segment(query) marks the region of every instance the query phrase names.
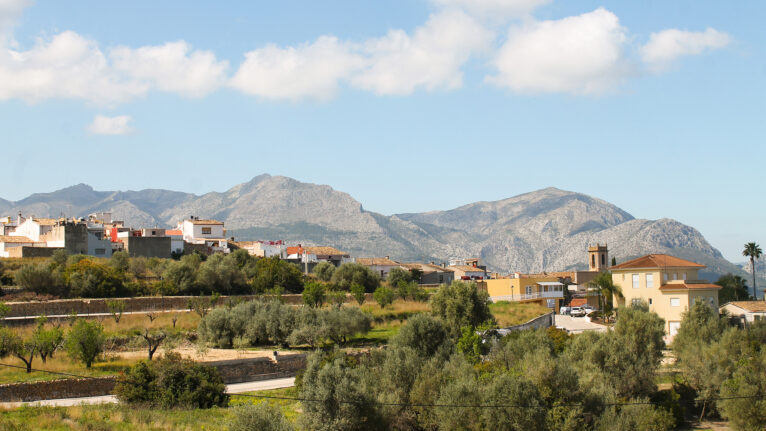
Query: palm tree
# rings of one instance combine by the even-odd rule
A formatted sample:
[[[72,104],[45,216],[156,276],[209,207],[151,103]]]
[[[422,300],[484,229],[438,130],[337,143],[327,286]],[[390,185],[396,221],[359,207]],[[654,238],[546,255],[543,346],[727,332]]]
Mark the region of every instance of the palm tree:
[[[614,295],[620,298],[624,298],[620,287],[614,284],[611,273],[609,272],[602,272],[595,277],[589,284],[590,288],[598,292],[599,294],[599,307],[605,317],[612,309],[612,299]]]
[[[754,242],[750,242],[745,244],[743,252],[742,251],[743,256],[749,257],[750,259],[752,276],[753,280],[753,296],[757,301],[757,295],[755,275],[755,260],[761,257],[763,252],[759,245]]]

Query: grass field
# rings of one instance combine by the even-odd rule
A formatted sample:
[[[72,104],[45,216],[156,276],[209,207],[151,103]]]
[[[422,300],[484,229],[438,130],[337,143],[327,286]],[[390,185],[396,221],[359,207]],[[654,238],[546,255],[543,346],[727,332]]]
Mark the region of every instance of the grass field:
[[[526,303],[501,301],[496,303],[490,304],[490,310],[497,320],[499,328],[521,324],[541,315],[549,313],[552,310],[537,303]]]
[[[253,404],[265,402],[278,406],[291,422],[296,423],[301,410],[299,401],[281,400],[269,400],[233,395],[229,408],[215,408],[203,410],[135,408],[117,404],[87,405],[68,407],[28,407],[0,410],[0,431],[65,430],[86,431],[99,430],[110,431],[135,430],[139,431],[170,430],[190,431],[195,430],[223,431],[228,429],[228,424],[233,416],[233,407],[245,404]],[[255,392],[250,394],[286,397],[297,397],[297,389],[289,388]]]

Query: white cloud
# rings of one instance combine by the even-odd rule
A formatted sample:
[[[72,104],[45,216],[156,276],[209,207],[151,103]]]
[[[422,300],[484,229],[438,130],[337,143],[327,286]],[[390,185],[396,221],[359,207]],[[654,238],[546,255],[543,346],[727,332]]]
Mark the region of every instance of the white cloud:
[[[158,46],[147,46],[134,49],[126,47],[118,47],[109,52],[115,69],[139,81],[151,83],[159,90],[176,93],[190,97],[202,97],[212,92],[225,82],[228,62],[216,60],[215,54],[209,51],[192,51],[189,45],[183,41],[177,41]]]
[[[128,115],[109,117],[101,115],[97,115],[87,129],[89,133],[96,135],[124,135],[131,134],[135,131],[129,124],[133,119]]]
[[[683,55],[698,55],[707,50],[719,49],[728,45],[732,39],[729,34],[708,27],[704,32],[693,32],[674,29],[669,29],[656,33],[651,34],[649,42],[641,48],[641,58],[653,71],[661,71],[669,67],[674,60]]]
[[[386,36],[366,42],[362,51],[370,57],[369,66],[352,78],[353,85],[379,94],[390,95],[409,95],[419,87],[431,90],[440,88],[449,89],[459,88],[462,84],[462,67],[472,54],[486,50],[492,40],[492,34],[469,16],[459,11],[451,10],[432,15],[424,25],[416,29],[412,37],[401,30],[391,30]]]
[[[95,42],[90,41],[71,31],[65,31],[55,36],[49,41],[39,40],[31,50],[19,51],[0,47],[0,100],[18,98],[32,103],[51,98],[83,99],[100,104],[112,104],[125,101],[145,93],[148,86],[144,84],[125,79],[112,71],[109,66],[108,61]]]
[[[529,14],[535,9],[551,2],[551,0],[431,0],[434,4],[445,7],[458,7],[467,11],[472,14],[486,18],[501,19],[521,16]]]
[[[620,24],[618,17],[607,9],[599,8],[592,12],[557,20],[535,22],[521,27],[511,28],[507,42],[503,45],[493,62],[499,73],[487,78],[488,82],[520,92],[559,92],[577,94],[598,94],[610,89],[625,76],[629,70],[623,57],[623,46],[627,40],[626,31]]]
[[[350,45],[340,42],[337,38],[330,36],[321,36],[314,43],[291,47],[281,48],[273,44],[245,53],[245,60],[230,82],[231,86],[246,93],[268,99],[277,99],[296,100],[304,98],[323,100],[329,99],[336,93],[340,80],[346,78],[355,70],[363,65],[363,59],[352,52]]]
[[[33,1],[31,0],[0,0],[0,46],[6,40],[11,38],[12,30],[15,26],[24,9],[32,5]]]

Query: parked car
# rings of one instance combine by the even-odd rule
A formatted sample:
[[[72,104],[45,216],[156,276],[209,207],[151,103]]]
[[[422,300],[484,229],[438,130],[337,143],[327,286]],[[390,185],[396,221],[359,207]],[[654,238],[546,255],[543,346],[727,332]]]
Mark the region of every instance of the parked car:
[[[560,308],[560,314],[562,315],[566,315],[570,314],[571,308],[572,307],[567,306],[563,306],[561,307]]]
[[[570,315],[574,317],[582,317],[586,315],[587,314],[585,310],[581,307],[572,307],[570,311]]]
[[[584,311],[585,309],[586,314],[591,314],[589,313],[593,312],[598,310],[594,307],[590,305],[586,304],[581,307]]]

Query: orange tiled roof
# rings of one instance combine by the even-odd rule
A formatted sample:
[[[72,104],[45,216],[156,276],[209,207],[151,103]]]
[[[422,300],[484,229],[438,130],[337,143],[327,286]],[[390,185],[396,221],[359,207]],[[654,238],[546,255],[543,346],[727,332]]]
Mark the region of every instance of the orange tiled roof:
[[[304,250],[305,250],[307,254],[322,255],[337,255],[348,256],[348,253],[339,250],[332,247],[326,246],[315,246],[299,247],[287,247],[287,255],[298,254],[303,254]]]
[[[451,265],[450,268],[461,271],[468,272],[486,272],[486,271],[480,268],[471,266],[463,265]]]
[[[23,236],[8,236],[0,235],[0,242],[9,243],[33,243],[36,242],[27,237]]]
[[[562,278],[569,277],[574,279],[575,272],[571,271],[565,271],[563,272],[551,272],[543,273],[521,274],[520,273],[519,278],[544,278],[549,277]]]
[[[587,298],[573,298],[569,304],[571,307],[582,306],[587,304]]]
[[[181,230],[166,230],[165,232],[166,236],[179,235],[179,236],[184,234],[183,233]]]
[[[54,226],[58,223],[58,219],[48,218],[33,218],[32,220],[37,223],[44,226]]]
[[[398,266],[400,264],[388,258],[357,258],[355,262],[367,266]]]
[[[700,264],[673,256],[664,254],[649,254],[611,267],[610,269],[627,269],[650,268],[679,267],[683,267],[704,268],[705,265]]]
[[[705,283],[671,283],[660,286],[660,290],[688,290],[711,289],[719,289],[722,287],[715,284]]]
[[[766,301],[733,301],[728,304],[733,305],[746,310],[750,312],[766,312]]]

